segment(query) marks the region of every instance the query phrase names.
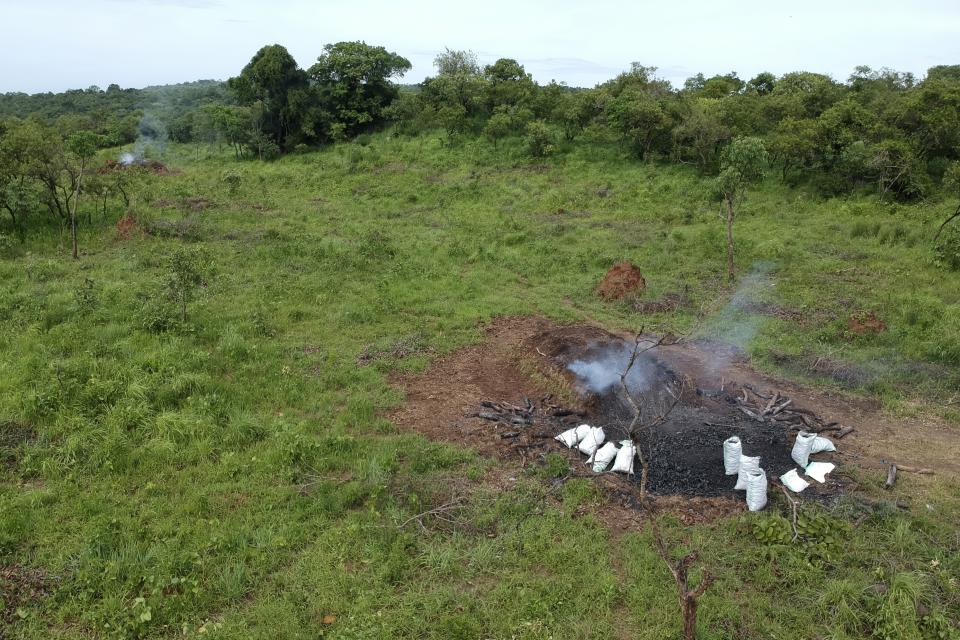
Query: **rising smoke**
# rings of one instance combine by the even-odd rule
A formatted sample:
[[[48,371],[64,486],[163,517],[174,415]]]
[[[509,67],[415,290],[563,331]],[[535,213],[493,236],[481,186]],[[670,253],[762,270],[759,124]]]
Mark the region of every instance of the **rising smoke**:
[[[144,114],[139,123],[137,129],[138,136],[132,150],[120,153],[119,162],[125,166],[141,163],[148,158],[156,159],[163,156],[168,140],[168,135],[166,126],[158,117],[148,110]]]
[[[774,286],[770,274],[775,265],[769,262],[755,263],[750,271],[741,280],[736,291],[724,308],[707,322],[698,337],[717,343],[719,347],[710,351],[712,357],[709,363],[711,373],[721,372],[729,367],[737,353],[746,351],[764,322],[764,315],[755,312],[762,302],[764,292]]]
[[[577,360],[570,363],[568,367],[588,390],[594,393],[603,394],[620,384],[620,376],[628,365],[634,346],[624,342],[618,342],[595,350],[595,346],[591,348],[591,357]],[[627,377],[626,382],[632,393],[645,393],[657,379],[657,368],[655,362],[648,354],[641,353]],[[641,349],[645,346],[641,342]]]

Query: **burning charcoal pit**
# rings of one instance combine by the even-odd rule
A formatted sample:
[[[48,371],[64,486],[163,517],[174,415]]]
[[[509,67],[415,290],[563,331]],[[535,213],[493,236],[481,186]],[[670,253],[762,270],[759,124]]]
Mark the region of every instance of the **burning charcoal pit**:
[[[737,396],[732,391],[696,389],[693,381],[672,370],[651,351],[640,353],[627,378],[627,384],[633,396],[640,400],[644,415],[642,422],[648,424],[663,414],[662,423],[649,428],[639,428],[634,438],[646,453],[649,464],[648,490],[651,494],[713,497],[722,496],[743,496],[743,492],[734,491],[736,476],[725,475],[722,454],[723,441],[732,436],[739,436],[745,455],[761,457],[761,466],[772,480],[797,467],[791,457],[794,435],[789,424],[771,419],[760,421],[741,411]],[[626,369],[634,344],[614,339],[594,342],[570,357],[567,367],[589,410],[585,422],[603,427],[610,441],[626,438],[633,411],[622,389],[619,376]],[[822,497],[835,493],[837,478],[829,478],[826,484],[811,483],[804,497]],[[678,388],[683,395],[673,408],[668,410],[670,389],[675,393]],[[639,483],[639,473],[632,480]]]

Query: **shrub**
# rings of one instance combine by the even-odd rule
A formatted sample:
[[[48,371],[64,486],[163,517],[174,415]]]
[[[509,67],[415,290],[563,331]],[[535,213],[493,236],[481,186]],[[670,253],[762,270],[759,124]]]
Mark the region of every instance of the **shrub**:
[[[540,158],[548,156],[555,150],[556,140],[556,136],[552,129],[542,120],[536,120],[528,124],[526,130],[525,142],[529,153],[534,157]]]
[[[934,248],[934,263],[941,268],[953,271],[960,271],[960,228],[955,226],[943,232],[940,236]]]

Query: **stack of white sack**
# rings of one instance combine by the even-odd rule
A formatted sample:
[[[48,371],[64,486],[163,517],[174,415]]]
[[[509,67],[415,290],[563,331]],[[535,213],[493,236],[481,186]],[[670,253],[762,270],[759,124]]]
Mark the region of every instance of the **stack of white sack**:
[[[765,472],[761,469],[747,473],[746,481],[746,500],[749,511],[758,511],[764,508],[767,502],[767,478]]]
[[[747,482],[748,474],[760,471],[760,457],[751,457],[741,455],[738,470],[737,481],[734,488],[736,490],[746,490],[748,485]]]
[[[593,464],[592,468],[595,473],[600,473],[604,471],[617,456],[618,452],[617,446],[612,442],[607,442],[588,458],[587,464]]]
[[[566,445],[569,448],[576,447],[587,435],[590,432],[591,428],[588,424],[582,424],[577,427],[569,429],[556,436],[555,439]]]
[[[632,440],[623,440],[620,444],[622,445],[617,454],[613,468],[613,472],[620,472],[629,474],[633,474],[634,470],[634,459],[636,455],[636,447]]]
[[[725,471],[725,475],[735,475],[739,472],[740,458],[742,454],[742,447],[739,437],[733,436],[724,441],[723,446],[723,456]]]
[[[605,439],[605,433],[601,427],[591,427],[590,430],[580,442],[578,447],[581,452],[589,456],[593,456],[596,451],[603,443]]]
[[[798,434],[791,453],[791,457],[801,468],[806,468],[809,462],[809,457],[814,441],[817,437],[816,434],[800,431]]]

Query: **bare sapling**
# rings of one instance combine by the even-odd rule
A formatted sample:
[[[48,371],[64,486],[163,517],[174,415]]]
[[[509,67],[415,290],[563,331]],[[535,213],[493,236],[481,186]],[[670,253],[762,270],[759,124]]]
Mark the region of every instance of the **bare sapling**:
[[[689,570],[699,557],[699,551],[691,551],[678,560],[674,561],[658,527],[656,508],[647,498],[647,485],[649,474],[649,460],[643,449],[643,442],[637,442],[636,450],[641,466],[640,501],[649,516],[649,524],[656,549],[675,580],[682,620],[682,637],[686,640],[694,640],[699,599],[713,583],[714,578],[708,570],[704,570],[699,584],[691,589],[689,585]],[[621,388],[633,411],[633,416],[628,431],[632,438],[665,423],[682,398],[688,382],[683,378],[665,383],[663,394],[653,394],[654,398],[649,401],[631,391],[627,381],[630,372],[636,364],[639,356],[664,344],[669,333],[655,340],[642,338],[642,329],[635,339],[631,355],[620,377]]]
[[[691,588],[689,584],[689,570],[699,557],[699,551],[691,551],[678,560],[674,561],[657,525],[655,514],[651,511],[649,524],[657,551],[661,558],[667,566],[675,580],[682,619],[682,639],[687,640],[694,640],[699,599],[713,583],[715,579],[708,569],[704,569],[699,584]]]
[[[620,384],[625,396],[633,411],[633,417],[627,431],[632,439],[642,432],[646,432],[664,423],[682,398],[685,387],[685,380],[681,378],[674,385],[666,384],[664,390],[666,394],[656,394],[656,400],[648,403],[640,394],[635,395],[630,389],[627,380],[630,372],[636,364],[638,358],[641,354],[661,346],[670,334],[665,335],[656,340],[644,340],[642,332],[634,339],[634,346],[627,364],[620,376]],[[648,460],[643,450],[642,442],[638,442],[636,448],[641,467],[640,500],[645,501],[649,472]]]

